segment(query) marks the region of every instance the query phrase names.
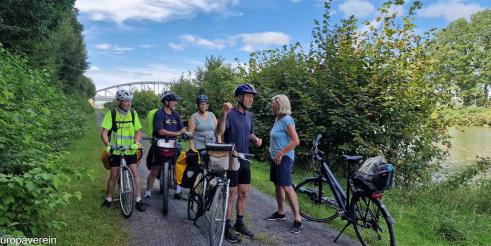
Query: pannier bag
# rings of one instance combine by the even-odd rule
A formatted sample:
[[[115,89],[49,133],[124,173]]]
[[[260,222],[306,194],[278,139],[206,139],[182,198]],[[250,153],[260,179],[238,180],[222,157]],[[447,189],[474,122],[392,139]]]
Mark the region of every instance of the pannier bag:
[[[187,166],[186,159],[186,154],[185,152],[181,152],[176,162],[175,169],[176,174],[176,178],[177,184],[181,185],[182,181],[183,173],[184,173]]]
[[[355,174],[353,179],[354,185],[362,190],[367,193],[381,192],[391,188],[393,184],[394,174],[395,169],[393,165],[386,162],[385,157],[381,155],[379,156],[370,158],[365,161],[361,167]]]
[[[186,188],[191,188],[195,181],[199,173],[201,172],[200,159],[198,152],[191,149],[190,149],[185,153],[186,159],[185,157],[186,166],[182,174],[182,182],[180,183],[181,187]]]
[[[159,139],[157,142],[157,152],[159,156],[169,159],[174,158],[176,145],[176,140],[171,140]]]
[[[234,148],[234,144],[223,144],[209,143],[211,144],[206,144],[206,148],[209,156],[209,169],[215,171],[237,171],[240,166],[238,159],[232,156]]]

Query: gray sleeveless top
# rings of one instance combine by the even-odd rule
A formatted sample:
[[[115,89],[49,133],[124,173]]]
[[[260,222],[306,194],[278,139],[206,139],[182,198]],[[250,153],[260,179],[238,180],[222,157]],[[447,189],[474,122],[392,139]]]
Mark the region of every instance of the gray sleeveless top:
[[[207,142],[208,143],[216,143],[215,130],[215,120],[216,118],[213,112],[208,112],[208,119],[204,120],[201,118],[198,112],[197,112],[192,115],[194,119],[195,123],[195,130],[193,136],[193,142],[196,149],[204,149]]]

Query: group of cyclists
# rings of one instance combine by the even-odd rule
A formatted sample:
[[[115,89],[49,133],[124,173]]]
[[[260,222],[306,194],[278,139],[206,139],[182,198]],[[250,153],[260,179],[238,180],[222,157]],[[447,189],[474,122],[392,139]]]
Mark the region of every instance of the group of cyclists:
[[[250,111],[257,92],[253,85],[246,82],[237,86],[234,92],[237,102],[235,106],[228,102],[223,103],[223,111],[219,119],[209,109],[209,98],[205,95],[197,95],[196,102],[198,111],[191,115],[186,128],[181,120],[181,116],[175,109],[180,97],[171,91],[165,91],[159,94],[163,107],[153,111],[153,124],[152,134],[154,138],[162,138],[175,139],[184,134],[191,136],[190,147],[202,155],[206,155],[206,144],[218,142],[233,144],[236,151],[242,153],[249,153],[249,146],[251,142],[260,148],[263,140],[256,135],[254,129],[253,115]],[[286,220],[284,202],[287,197],[294,214],[294,222],[291,228],[291,233],[299,233],[303,227],[300,216],[297,197],[293,188],[291,176],[295,154],[294,149],[299,143],[294,120],[291,116],[291,106],[287,96],[281,94],[272,98],[271,106],[274,117],[274,125],[270,133],[270,154],[271,158],[270,179],[275,185],[276,197],[278,209],[265,220]],[[136,152],[140,145],[142,135],[141,131],[142,126],[137,113],[131,111],[133,96],[132,91],[118,90],[116,96],[118,104],[116,110],[115,118],[113,121],[111,111],[106,113],[101,125],[101,137],[107,152],[111,152],[110,164],[111,168],[107,186],[107,191],[103,206],[110,207],[112,202],[112,195],[119,173],[120,153],[111,150],[117,145],[123,145],[129,148],[125,155],[127,163],[135,178],[136,198],[136,210],[145,212],[145,206],[140,194],[141,184],[137,169],[138,169]],[[225,239],[233,243],[239,242],[241,235],[251,239],[254,235],[244,222],[251,181],[251,166],[248,160],[239,160],[240,168],[236,171],[227,171],[227,176],[230,181],[228,207],[226,212]],[[147,178],[147,187],[143,197],[150,198],[154,180],[158,175],[162,161],[159,156],[149,153],[147,159],[150,172]],[[182,194],[182,188],[177,185],[174,199],[185,199]],[[232,225],[233,204],[236,208],[236,223]],[[113,123],[115,119],[118,124],[117,129],[113,129]]]

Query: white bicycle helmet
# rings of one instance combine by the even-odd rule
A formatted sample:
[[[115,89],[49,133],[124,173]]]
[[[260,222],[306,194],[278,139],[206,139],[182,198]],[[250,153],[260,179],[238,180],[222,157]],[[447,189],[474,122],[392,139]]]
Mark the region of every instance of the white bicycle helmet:
[[[125,100],[133,100],[133,93],[131,91],[123,89],[119,89],[116,93],[116,99],[120,101]]]

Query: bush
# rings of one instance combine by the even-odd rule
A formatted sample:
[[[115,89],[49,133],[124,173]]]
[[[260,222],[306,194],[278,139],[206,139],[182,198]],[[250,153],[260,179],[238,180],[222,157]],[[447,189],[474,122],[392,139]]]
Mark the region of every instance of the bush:
[[[18,230],[22,231],[27,235],[35,235],[41,227],[50,226],[56,226],[58,222],[52,221],[46,217],[50,211],[61,205],[66,205],[71,198],[81,194],[60,193],[61,189],[80,174],[75,171],[66,169],[63,164],[69,160],[64,159],[65,153],[63,152],[72,141],[83,136],[85,129],[80,127],[84,120],[84,112],[91,110],[86,99],[69,97],[64,96],[60,89],[50,86],[50,79],[42,71],[30,69],[26,60],[10,53],[4,49],[0,47],[0,111],[0,128],[2,132],[0,139],[0,159],[3,163],[0,167],[0,199],[3,203],[0,207],[0,231],[8,230],[13,231]]]

